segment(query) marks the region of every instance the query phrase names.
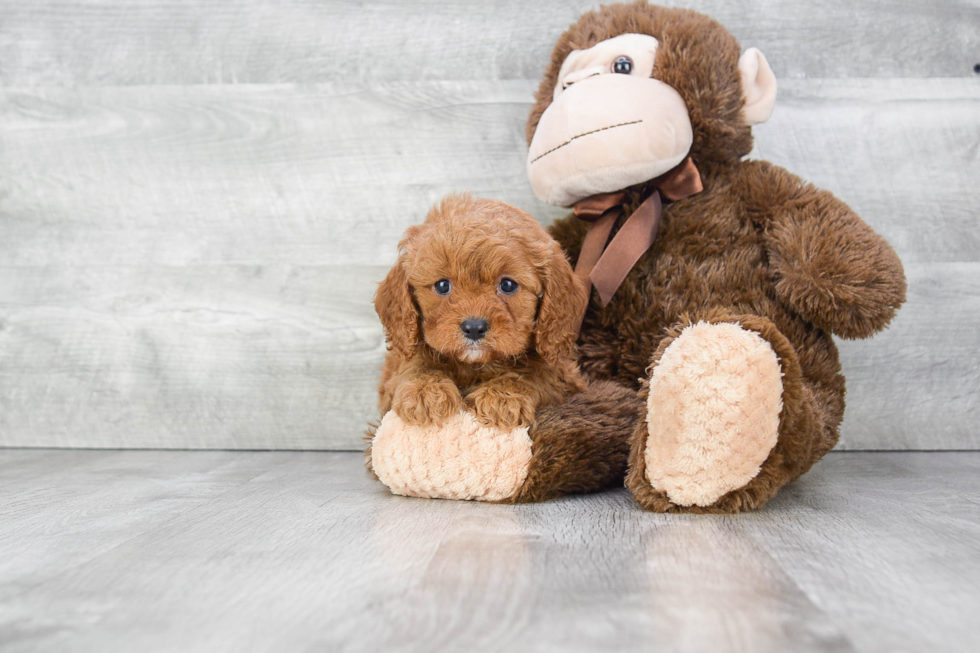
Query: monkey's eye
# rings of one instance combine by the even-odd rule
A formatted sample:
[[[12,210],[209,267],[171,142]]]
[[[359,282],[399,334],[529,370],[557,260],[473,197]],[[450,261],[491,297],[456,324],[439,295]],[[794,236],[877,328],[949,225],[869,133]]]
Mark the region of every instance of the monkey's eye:
[[[633,68],[633,62],[629,56],[621,55],[613,62],[613,72],[619,74],[630,74]]]
[[[435,283],[433,287],[436,293],[444,296],[449,294],[451,290],[451,282],[447,279],[441,279]]]
[[[519,286],[517,282],[512,279],[508,278],[503,278],[499,283],[499,290],[503,293],[508,295],[512,295],[518,290]]]

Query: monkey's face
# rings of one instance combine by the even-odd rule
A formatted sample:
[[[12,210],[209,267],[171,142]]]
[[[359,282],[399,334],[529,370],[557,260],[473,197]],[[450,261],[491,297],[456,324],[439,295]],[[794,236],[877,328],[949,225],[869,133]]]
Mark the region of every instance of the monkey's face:
[[[529,154],[526,168],[535,193],[547,203],[568,207],[580,199],[645,183],[672,169],[690,154],[696,163],[709,160],[729,164],[748,154],[752,145],[750,126],[768,119],[776,96],[776,80],[763,54],[753,47],[741,54],[738,41],[714,20],[692,11],[639,3],[613,4],[585,14],[559,38],[527,124]],[[631,32],[618,31],[627,25]]]
[[[541,117],[529,149],[528,174],[535,193],[546,202],[560,206],[569,206],[588,196],[618,190],[655,178],[676,166],[687,156],[693,141],[692,127],[684,101],[674,88],[652,77],[658,44],[656,37],[640,34],[624,34],[601,42],[586,50],[573,50],[562,64],[554,90],[553,101]]]

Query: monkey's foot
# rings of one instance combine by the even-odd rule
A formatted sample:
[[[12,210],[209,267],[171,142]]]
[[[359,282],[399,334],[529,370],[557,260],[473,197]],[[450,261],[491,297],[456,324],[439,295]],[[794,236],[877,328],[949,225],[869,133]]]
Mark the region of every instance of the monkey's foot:
[[[527,476],[531,458],[531,441],[526,427],[507,430],[481,425],[471,412],[461,411],[438,425],[428,426],[407,425],[393,411],[389,411],[383,418],[373,438],[371,448],[371,467],[381,482],[395,494],[418,497],[466,500],[498,501],[510,498],[522,487]]]
[[[741,488],[754,478],[776,444],[782,401],[781,369],[776,353],[765,339],[737,324],[700,322],[686,328],[666,347],[651,376],[647,406],[646,435],[644,456],[646,480],[654,490],[665,493],[670,502],[679,506],[710,506],[727,493]]]

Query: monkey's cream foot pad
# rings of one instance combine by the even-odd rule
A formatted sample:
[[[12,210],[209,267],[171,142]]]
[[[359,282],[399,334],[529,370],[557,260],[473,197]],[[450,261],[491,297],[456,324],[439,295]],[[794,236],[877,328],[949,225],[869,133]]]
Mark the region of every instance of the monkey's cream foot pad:
[[[769,343],[757,334],[730,323],[711,324],[699,323],[685,329],[664,352],[652,375],[648,403],[648,436],[645,455],[647,477],[653,487],[666,493],[670,500],[679,505],[709,505],[728,492],[742,487],[755,477],[776,443],[782,402],[781,369],[776,355]]]
[[[471,413],[463,411],[441,425],[425,427],[407,425],[391,410],[384,416],[372,442],[371,464],[379,479],[395,494],[426,498],[493,501],[514,496],[526,479],[531,458],[531,443],[527,426],[508,431],[480,424]]]

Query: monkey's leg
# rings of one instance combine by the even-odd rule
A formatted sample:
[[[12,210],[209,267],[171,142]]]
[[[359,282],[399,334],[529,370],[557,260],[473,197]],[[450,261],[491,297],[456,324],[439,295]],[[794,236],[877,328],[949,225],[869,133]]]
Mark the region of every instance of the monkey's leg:
[[[794,348],[770,321],[760,316],[715,313],[694,325],[675,327],[654,354],[649,385],[639,394],[647,400],[646,418],[636,426],[631,445],[630,468],[625,482],[642,508],[658,512],[701,512],[732,513],[761,507],[784,485],[801,475],[836,442],[836,424],[826,429],[812,388],[805,382]]]
[[[543,407],[537,411],[535,426],[509,430],[483,426],[465,410],[437,426],[416,426],[404,424],[393,411],[386,414],[379,425],[368,432],[367,466],[371,473],[395,494],[428,498],[475,500],[506,503],[538,502],[573,492],[589,492],[622,485],[627,467],[630,438],[643,415],[643,403],[634,391],[609,381],[597,381],[559,405]]]
[[[610,381],[595,381],[584,391],[572,396],[564,404],[539,408],[536,418],[536,425],[528,432],[532,442],[532,452],[526,480],[516,493],[500,503],[538,502],[572,493],[592,492],[612,487],[622,487],[629,457],[630,439],[643,413],[643,403],[635,391]]]

